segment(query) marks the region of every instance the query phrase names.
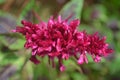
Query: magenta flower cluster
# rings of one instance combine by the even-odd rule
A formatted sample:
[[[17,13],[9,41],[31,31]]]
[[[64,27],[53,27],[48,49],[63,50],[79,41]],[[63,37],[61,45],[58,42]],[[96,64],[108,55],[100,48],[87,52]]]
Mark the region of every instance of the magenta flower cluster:
[[[88,60],[86,54],[90,54],[95,62],[99,62],[100,61],[102,56],[105,56],[109,54],[110,53],[112,53],[112,49],[107,48],[110,46],[105,42],[106,38],[105,37],[101,38],[96,34],[96,33],[92,35],[88,35],[85,31],[79,31],[78,32],[77,27],[80,23],[80,22],[78,19],[74,20],[69,23],[68,23],[67,19],[65,20],[61,20],[61,16],[58,16],[57,20],[52,17],[50,18],[48,22],[43,22],[43,21],[38,24],[34,24],[30,22],[24,20],[22,21],[23,27],[18,27],[12,32],[17,32],[21,33],[25,36],[26,40],[26,42],[24,46],[28,49],[28,48],[32,49],[32,54],[30,60],[36,64],[38,64],[40,61],[35,57],[37,56],[41,57],[48,56],[49,62],[54,68],[55,64],[54,59],[57,58],[58,60],[60,71],[64,71],[65,70],[65,66],[63,64],[63,60],[67,60],[71,57],[73,56],[74,57],[77,59],[78,64],[88,63]]]

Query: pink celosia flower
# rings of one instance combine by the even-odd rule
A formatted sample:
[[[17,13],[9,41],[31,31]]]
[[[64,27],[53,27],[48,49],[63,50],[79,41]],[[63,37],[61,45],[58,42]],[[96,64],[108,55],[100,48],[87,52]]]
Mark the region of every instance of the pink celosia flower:
[[[105,44],[106,37],[104,37],[100,39],[97,34],[96,32],[94,35],[90,35],[89,38],[90,36],[90,43],[92,43],[88,46],[87,51],[91,54],[93,59],[95,62],[99,62],[101,60],[101,56],[107,56],[110,52],[111,54],[113,50],[108,48],[109,45],[106,43]]]
[[[43,56],[48,56],[49,60],[49,63],[52,63],[53,68],[55,66],[54,59],[57,58],[58,58],[59,65],[60,71],[64,71],[65,69],[65,67],[62,62],[63,62],[64,58],[66,60],[70,58],[68,57],[74,56],[78,60],[78,64],[83,64],[84,62],[88,63],[88,60],[86,55],[87,53],[88,52],[92,57],[95,62],[99,62],[100,61],[100,57],[105,56],[113,51],[110,49],[108,49],[108,45],[109,44],[105,43],[105,38],[101,39],[95,34],[96,35],[88,35],[85,31],[81,32],[77,30],[77,26],[81,23],[80,22],[78,19],[74,20],[69,23],[68,24],[67,19],[65,20],[61,20],[61,16],[58,16],[58,19],[56,20],[51,17],[48,22],[41,22],[38,24],[34,24],[30,22],[28,22],[24,20],[22,21],[23,27],[17,27],[15,31],[14,29],[13,32],[18,32],[24,35],[26,39],[25,48],[31,48],[32,50],[32,54],[30,60],[36,64],[37,64],[40,62],[36,57],[36,56],[45,57]]]

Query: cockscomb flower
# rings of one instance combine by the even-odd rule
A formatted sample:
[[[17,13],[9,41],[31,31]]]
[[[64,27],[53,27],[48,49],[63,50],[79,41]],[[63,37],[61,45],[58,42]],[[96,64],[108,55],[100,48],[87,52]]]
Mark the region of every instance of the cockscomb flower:
[[[95,62],[100,62],[102,56],[107,56],[110,52],[111,54],[113,50],[108,48],[109,46],[109,44],[105,43],[106,37],[104,37],[100,39],[100,36],[99,38],[97,34],[99,33],[95,33],[95,34],[89,36],[90,38],[90,43],[91,43],[88,47],[87,51],[92,55],[92,57]]]
[[[48,22],[44,22],[42,21],[38,24],[34,24],[30,22],[23,20],[22,21],[23,27],[19,27],[19,26],[14,30],[12,31],[14,32],[18,32],[24,35],[26,39],[26,43],[25,43],[24,47],[28,49],[29,47],[32,51],[32,52],[30,60],[36,64],[40,63],[40,61],[35,57],[37,56],[41,57],[48,56],[50,65],[52,62],[52,66],[55,67],[55,64],[54,59],[57,58],[58,60],[60,71],[64,71],[65,70],[65,66],[63,64],[63,60],[68,60],[69,58],[69,57],[73,56],[78,60],[78,64],[83,64],[84,62],[88,63],[88,60],[86,54],[90,54],[95,62],[99,62],[100,61],[100,57],[104,56],[107,54],[111,53],[113,51],[110,49],[108,49],[108,44],[106,43],[104,38],[102,39],[98,39],[100,38],[96,35],[89,35],[84,31],[78,31],[77,28],[80,23],[80,22],[78,19],[74,20],[69,23],[68,24],[67,19],[63,20],[61,20],[61,16],[57,16],[59,17],[57,19],[53,19],[53,17],[50,18]]]

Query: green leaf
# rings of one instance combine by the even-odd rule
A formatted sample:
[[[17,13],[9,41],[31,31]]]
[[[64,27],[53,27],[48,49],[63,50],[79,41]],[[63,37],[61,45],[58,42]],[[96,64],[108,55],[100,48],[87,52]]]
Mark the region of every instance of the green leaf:
[[[82,74],[78,73],[72,73],[72,75],[71,75],[73,79],[74,80],[88,80],[86,76]]]
[[[6,0],[0,0],[0,4],[4,3]]]
[[[9,46],[10,49],[15,50],[22,49],[24,46],[25,40],[21,39],[18,39],[17,41]]]
[[[32,9],[34,6],[35,1],[34,0],[30,0],[21,13],[21,15],[19,17],[17,22],[19,22],[16,24],[20,24],[21,20],[23,20],[28,11]]]
[[[118,72],[120,72],[120,54],[117,54],[115,60],[112,62],[111,62],[109,66],[110,70],[110,74],[112,74],[112,75]]]
[[[4,53],[0,52],[0,65],[4,65],[8,64],[13,63],[17,60],[18,60],[18,56],[17,55],[10,52],[5,53],[4,51]]]
[[[66,18],[70,16],[70,15],[74,15],[71,17],[76,18],[80,18],[81,17],[81,13],[83,5],[84,0],[72,0],[66,4],[60,12],[60,13],[64,19],[65,18]]]
[[[86,24],[80,24],[79,31],[84,31],[84,30],[88,33],[90,34],[94,32],[93,28]]]

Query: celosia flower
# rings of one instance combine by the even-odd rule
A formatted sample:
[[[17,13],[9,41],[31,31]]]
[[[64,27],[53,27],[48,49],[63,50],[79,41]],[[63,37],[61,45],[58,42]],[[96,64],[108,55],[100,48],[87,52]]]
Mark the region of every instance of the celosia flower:
[[[78,19],[74,20],[69,23],[68,24],[67,19],[65,20],[61,20],[61,16],[59,16],[57,20],[56,20],[51,17],[48,22],[41,22],[38,24],[34,24],[30,22],[28,22],[24,20],[22,21],[23,27],[17,27],[15,31],[14,29],[13,32],[18,32],[24,35],[26,39],[25,48],[31,48],[32,50],[32,54],[30,60],[36,64],[37,64],[40,62],[36,57],[36,56],[45,57],[43,56],[48,56],[49,60],[49,62],[53,62],[52,63],[53,68],[55,65],[54,59],[57,58],[58,58],[59,65],[60,71],[64,71],[65,70],[65,66],[63,65],[63,61],[64,59],[67,60],[72,56],[76,57],[77,61],[78,59],[78,64],[83,64],[84,62],[88,63],[88,60],[86,55],[87,53],[88,52],[92,57],[95,62],[99,62],[100,61],[100,57],[104,56],[112,52],[112,50],[110,49],[108,49],[108,44],[106,43],[104,38],[102,39],[98,39],[100,38],[96,35],[89,35],[85,32],[84,31],[82,32],[77,30],[77,26],[81,23],[80,22]]]
[[[108,48],[109,46],[109,44],[105,43],[106,37],[104,37],[100,39],[97,34],[96,32],[94,35],[90,35],[89,38],[90,36],[90,43],[91,43],[88,47],[87,51],[91,54],[93,59],[95,62],[99,62],[101,60],[101,56],[107,56],[110,52],[111,54],[113,50]]]

